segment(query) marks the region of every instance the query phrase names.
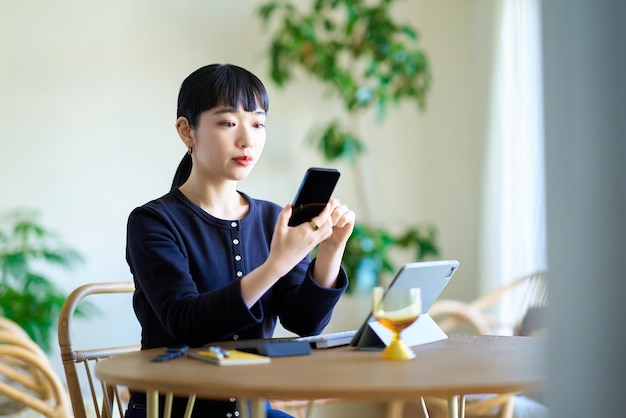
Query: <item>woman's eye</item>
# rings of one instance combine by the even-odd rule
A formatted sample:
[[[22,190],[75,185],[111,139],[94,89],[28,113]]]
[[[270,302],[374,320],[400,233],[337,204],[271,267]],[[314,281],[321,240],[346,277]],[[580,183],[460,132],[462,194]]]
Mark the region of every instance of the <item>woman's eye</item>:
[[[235,123],[231,121],[224,121],[226,122],[222,122],[221,125],[228,127],[234,127],[235,125]]]

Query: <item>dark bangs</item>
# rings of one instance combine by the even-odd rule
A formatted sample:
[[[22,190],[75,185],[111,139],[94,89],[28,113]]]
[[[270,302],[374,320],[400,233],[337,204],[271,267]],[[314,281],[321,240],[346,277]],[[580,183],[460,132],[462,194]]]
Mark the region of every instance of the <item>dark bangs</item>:
[[[179,92],[177,117],[185,116],[192,127],[196,127],[200,113],[209,109],[220,106],[237,108],[241,106],[245,111],[250,112],[260,108],[267,112],[269,107],[269,102],[267,92],[262,82],[253,74],[243,68],[230,64],[213,64],[199,69],[192,73],[184,81]]]
[[[268,100],[267,93],[264,86],[258,78],[251,73],[239,67],[224,65],[215,72],[215,90],[217,94],[216,100],[203,110],[217,106],[221,106],[238,108],[240,104],[245,111],[250,112],[260,108],[267,112],[268,108]]]

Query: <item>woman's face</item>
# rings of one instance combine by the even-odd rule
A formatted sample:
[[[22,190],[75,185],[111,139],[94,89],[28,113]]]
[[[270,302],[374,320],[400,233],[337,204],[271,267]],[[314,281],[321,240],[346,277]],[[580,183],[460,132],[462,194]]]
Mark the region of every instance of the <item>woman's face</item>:
[[[216,107],[202,112],[197,125],[192,131],[193,139],[194,170],[196,166],[203,174],[216,179],[240,181],[246,178],[260,157],[266,141],[266,113],[263,109],[259,108],[252,112],[247,112],[242,108]]]

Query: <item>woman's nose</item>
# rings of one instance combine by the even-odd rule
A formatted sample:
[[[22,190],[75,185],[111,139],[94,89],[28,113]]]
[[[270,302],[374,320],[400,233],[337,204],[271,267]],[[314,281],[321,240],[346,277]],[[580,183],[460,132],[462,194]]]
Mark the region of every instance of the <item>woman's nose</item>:
[[[237,141],[237,147],[242,148],[249,148],[253,147],[255,142],[254,133],[249,130],[250,129],[242,128],[240,132],[239,133]]]

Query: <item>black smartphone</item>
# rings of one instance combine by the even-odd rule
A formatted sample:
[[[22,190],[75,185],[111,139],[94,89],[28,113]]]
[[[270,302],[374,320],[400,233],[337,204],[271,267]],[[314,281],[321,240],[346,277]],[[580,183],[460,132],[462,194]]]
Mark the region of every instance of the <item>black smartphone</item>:
[[[293,208],[291,217],[288,223],[289,226],[296,226],[302,223],[307,222],[320,213],[328,202],[331,197],[340,176],[340,171],[330,168],[318,168],[314,167],[308,169],[302,181],[292,204]]]

